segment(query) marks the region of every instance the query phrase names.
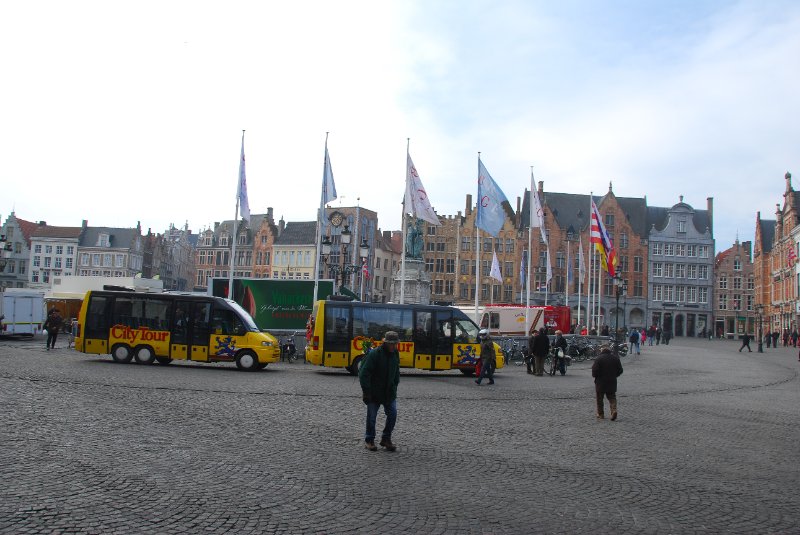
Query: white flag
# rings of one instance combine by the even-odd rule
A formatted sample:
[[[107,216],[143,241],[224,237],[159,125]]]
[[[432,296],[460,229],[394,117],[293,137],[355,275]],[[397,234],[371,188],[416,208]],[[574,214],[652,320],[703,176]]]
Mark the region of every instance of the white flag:
[[[578,266],[579,277],[579,281],[584,282],[586,275],[586,269],[583,252],[582,245],[582,238],[579,238],[579,246],[578,261],[579,267]]]
[[[549,244],[547,245],[546,254],[547,265],[546,267],[547,271],[546,272],[546,283],[547,281],[548,285],[552,278],[552,270],[551,261],[550,257]]]
[[[337,194],[327,146],[327,138],[326,138],[324,162],[323,182],[322,186],[321,201],[322,208],[337,198]]]
[[[497,252],[493,252],[493,257],[491,269],[490,276],[495,279],[502,284],[503,280],[499,263],[496,253]]]
[[[410,212],[413,216],[421,219],[434,225],[441,225],[439,219],[431,205],[425,189],[421,182],[420,178],[409,154],[407,154],[407,166],[406,189],[404,201],[406,212]]]
[[[242,218],[249,223],[250,221],[250,213],[247,189],[245,163],[244,140],[244,131],[242,135],[241,155],[240,160],[239,177],[237,189],[237,197],[239,204],[239,212]]]

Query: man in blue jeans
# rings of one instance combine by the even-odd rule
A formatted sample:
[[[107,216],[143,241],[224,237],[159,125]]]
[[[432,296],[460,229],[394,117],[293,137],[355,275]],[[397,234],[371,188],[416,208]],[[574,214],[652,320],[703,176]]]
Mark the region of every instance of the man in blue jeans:
[[[365,448],[370,451],[378,450],[374,442],[376,433],[375,427],[378,410],[382,404],[386,418],[386,423],[382,433],[380,445],[388,451],[395,451],[396,447],[391,440],[391,435],[394,428],[397,416],[396,397],[399,380],[399,354],[397,347],[399,340],[398,332],[388,331],[384,335],[382,344],[370,351],[364,358],[359,371],[359,378],[364,402],[367,406],[367,413],[365,439]]]

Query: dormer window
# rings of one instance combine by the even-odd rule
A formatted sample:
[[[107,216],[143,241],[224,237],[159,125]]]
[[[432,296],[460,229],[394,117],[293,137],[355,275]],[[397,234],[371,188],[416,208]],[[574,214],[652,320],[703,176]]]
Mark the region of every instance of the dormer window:
[[[681,232],[682,233],[686,232],[686,220],[678,220],[677,225],[678,225],[677,232]]]
[[[228,236],[226,235],[221,235],[219,241],[219,246],[226,247],[224,246],[228,246]]]
[[[100,233],[98,239],[97,246],[102,247],[110,247],[110,235],[107,233]]]

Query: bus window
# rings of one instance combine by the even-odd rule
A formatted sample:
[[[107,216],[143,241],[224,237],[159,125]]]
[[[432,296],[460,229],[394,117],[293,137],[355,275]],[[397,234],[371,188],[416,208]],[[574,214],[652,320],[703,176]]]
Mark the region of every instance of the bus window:
[[[401,341],[411,341],[413,334],[412,313],[412,309],[402,309],[379,307],[362,307],[365,336],[377,341],[383,339],[383,335],[388,331],[394,331],[398,333]]]
[[[214,308],[211,324],[211,329],[212,333],[233,336],[240,336],[245,334],[245,326],[232,310]]]
[[[127,297],[118,296],[114,299],[113,303],[112,324],[119,324],[129,326],[133,328],[138,328],[138,323],[134,322],[132,300]]]
[[[434,322],[437,327],[434,346],[435,353],[440,354],[450,354],[452,350],[454,331],[452,319],[452,310],[436,310]]]
[[[416,311],[415,326],[413,335],[413,339],[415,346],[416,353],[429,354],[432,352],[432,336],[433,314],[429,311]]]
[[[211,302],[193,302],[191,333],[191,339],[192,345],[208,345],[210,338],[210,320]]]
[[[327,306],[325,309],[325,344],[326,350],[337,351],[349,351],[350,345],[350,333],[351,329],[350,320],[350,306]]]
[[[462,313],[456,312],[453,318],[453,324],[455,332],[455,343],[477,343],[478,328],[467,316]]]
[[[177,344],[186,345],[189,343],[188,334],[188,330],[190,319],[191,302],[183,301],[178,301],[175,306],[174,320],[171,337],[172,343]]]
[[[110,299],[104,296],[91,295],[87,311],[84,329],[84,338],[106,338],[108,334],[108,330],[110,326],[109,317],[107,309]]]

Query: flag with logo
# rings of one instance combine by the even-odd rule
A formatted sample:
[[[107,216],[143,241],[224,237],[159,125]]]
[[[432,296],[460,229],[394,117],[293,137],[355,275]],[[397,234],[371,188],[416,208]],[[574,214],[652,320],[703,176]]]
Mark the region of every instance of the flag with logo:
[[[614,249],[613,244],[606,230],[596,205],[591,198],[591,220],[590,243],[593,243],[599,254],[602,267],[611,277],[615,277],[615,270],[617,263],[616,253]]]
[[[797,261],[797,255],[795,249],[794,243],[790,243],[787,254],[787,263],[788,267],[792,267]]]
[[[362,265],[362,273],[365,279],[367,280],[370,278],[370,274],[367,262],[365,260]]]
[[[540,230],[542,241],[547,243],[547,239],[544,221],[544,214],[542,205],[537,190],[533,186],[533,174],[532,176],[531,183],[532,185],[530,199],[531,197],[530,210],[530,225],[532,229],[538,227]]]
[[[573,281],[573,267],[571,263],[571,257],[569,244],[567,241],[567,254],[566,258],[567,274],[567,284],[571,284]]]
[[[527,275],[527,267],[526,269],[527,261],[527,252],[524,250],[520,264],[520,270],[519,275],[522,289],[524,288],[526,283]]]
[[[476,223],[477,227],[487,232],[491,235],[497,237],[504,224],[506,216],[502,203],[507,202],[507,198],[488,172],[479,158],[478,194],[477,205],[477,218]]]
[[[250,221],[250,211],[247,191],[245,162],[244,141],[244,131],[242,137],[241,152],[240,159],[239,176],[237,190],[237,197],[239,205],[239,213],[243,219],[249,223]]]
[[[490,276],[495,279],[502,284],[503,280],[499,263],[496,253],[497,252],[493,252],[493,258],[491,267]]]
[[[546,268],[546,281],[549,285],[549,283],[552,279],[553,274],[552,271],[551,260],[549,248],[549,244],[545,247],[547,247],[546,252],[546,259],[547,263]]]
[[[419,218],[434,225],[439,225],[441,224],[432,206],[416,169],[411,159],[410,154],[407,154],[407,165],[406,190],[404,200],[405,210],[411,213],[414,217]]]

